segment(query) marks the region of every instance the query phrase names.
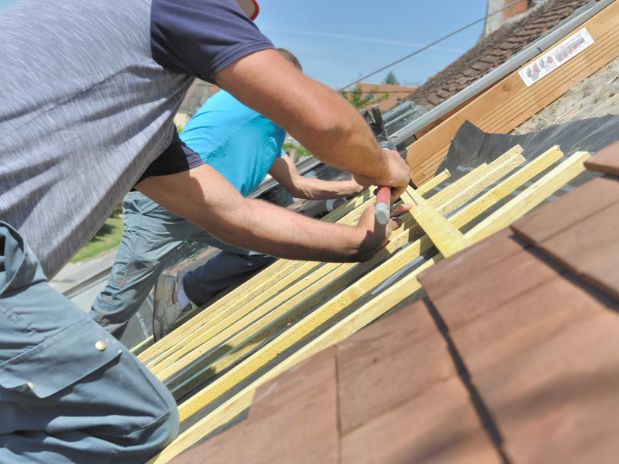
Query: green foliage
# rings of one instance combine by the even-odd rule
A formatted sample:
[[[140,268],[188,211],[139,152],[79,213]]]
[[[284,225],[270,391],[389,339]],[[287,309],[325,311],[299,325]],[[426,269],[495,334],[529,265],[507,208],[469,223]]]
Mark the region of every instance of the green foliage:
[[[364,93],[360,85],[358,83],[352,91],[340,91],[341,95],[355,107],[359,109],[362,109],[368,106],[376,104],[388,98],[391,94],[378,91],[378,87],[374,87],[370,92]]]
[[[393,71],[390,71],[385,78],[383,82],[384,84],[399,85],[400,83],[395,74]]]
[[[115,212],[105,223],[97,233],[93,239],[89,242],[71,259],[71,263],[74,263],[93,258],[103,253],[114,249],[118,247],[120,243],[123,231],[123,221],[121,215]]]
[[[283,146],[284,151],[292,158],[295,162],[312,155],[307,149],[298,143],[294,142],[285,142]]]
[[[374,95],[370,93],[370,94],[363,95],[361,87],[357,84],[352,91],[342,91],[341,93],[343,97],[347,100],[355,107],[359,109],[363,108],[367,106],[373,101]]]

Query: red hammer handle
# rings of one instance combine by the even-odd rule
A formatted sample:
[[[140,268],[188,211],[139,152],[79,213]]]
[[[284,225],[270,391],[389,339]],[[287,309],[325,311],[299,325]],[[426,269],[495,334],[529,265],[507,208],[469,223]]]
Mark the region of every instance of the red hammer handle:
[[[386,186],[379,186],[377,190],[376,196],[375,217],[378,223],[384,225],[388,223],[390,216],[390,203],[391,191],[390,187]]]

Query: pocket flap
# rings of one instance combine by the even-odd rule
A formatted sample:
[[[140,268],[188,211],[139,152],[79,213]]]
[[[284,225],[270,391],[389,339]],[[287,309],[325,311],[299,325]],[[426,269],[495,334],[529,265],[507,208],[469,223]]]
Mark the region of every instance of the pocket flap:
[[[30,392],[39,398],[48,398],[75,383],[119,357],[122,352],[122,347],[119,342],[89,319],[82,319],[17,356],[10,359],[0,365],[0,386],[6,389],[18,390],[25,393]],[[93,331],[93,323],[97,330]]]

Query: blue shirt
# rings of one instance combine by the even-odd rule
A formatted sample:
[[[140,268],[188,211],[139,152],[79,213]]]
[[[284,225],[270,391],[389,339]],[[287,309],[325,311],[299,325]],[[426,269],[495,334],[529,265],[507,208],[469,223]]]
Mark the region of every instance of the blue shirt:
[[[203,161],[218,171],[245,196],[249,195],[263,180],[274,162],[282,153],[282,147],[285,137],[285,131],[270,120],[237,100],[230,94],[222,90],[211,96],[186,125],[180,136],[181,140],[190,148],[199,154]]]

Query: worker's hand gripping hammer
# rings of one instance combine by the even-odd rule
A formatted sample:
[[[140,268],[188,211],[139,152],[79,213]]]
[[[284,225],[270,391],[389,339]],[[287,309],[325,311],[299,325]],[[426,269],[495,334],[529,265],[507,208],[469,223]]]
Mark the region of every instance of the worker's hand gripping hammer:
[[[377,105],[363,111],[363,116],[369,125],[382,149],[387,149],[396,150],[395,145],[389,140],[382,115]],[[377,222],[382,225],[386,225],[389,221],[391,210],[390,199],[391,201],[391,188],[387,186],[378,186],[376,194],[375,217]]]

